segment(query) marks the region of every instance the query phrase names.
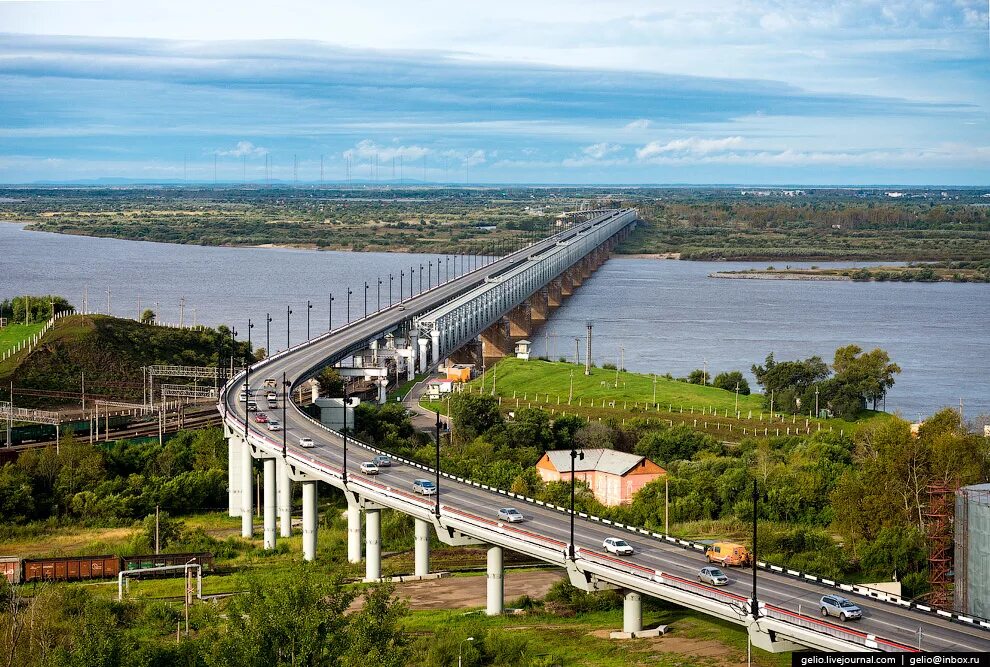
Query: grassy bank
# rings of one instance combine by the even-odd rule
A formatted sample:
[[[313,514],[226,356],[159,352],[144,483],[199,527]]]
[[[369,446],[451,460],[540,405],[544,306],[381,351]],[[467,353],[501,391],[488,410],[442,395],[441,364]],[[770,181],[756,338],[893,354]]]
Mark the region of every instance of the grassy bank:
[[[44,322],[35,324],[12,324],[0,329],[0,356],[8,350],[13,348],[21,342],[28,339],[37,333],[44,327]]]

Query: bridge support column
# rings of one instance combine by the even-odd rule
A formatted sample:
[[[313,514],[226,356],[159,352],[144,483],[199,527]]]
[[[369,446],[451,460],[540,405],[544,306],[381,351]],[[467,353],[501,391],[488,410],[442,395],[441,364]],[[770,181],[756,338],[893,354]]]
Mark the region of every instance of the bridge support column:
[[[289,466],[283,457],[275,458],[276,462],[276,482],[278,502],[278,510],[280,533],[281,537],[290,537],[292,533],[291,522],[291,501],[292,483],[289,476]]]
[[[264,507],[263,516],[263,545],[266,550],[275,548],[276,542],[276,458],[265,458],[263,462],[264,479],[263,498]]]
[[[253,495],[253,465],[250,445],[243,439],[240,454],[240,466],[241,480],[240,484],[241,496],[241,535],[245,538],[253,538]]]
[[[530,318],[532,323],[542,323],[546,321],[549,315],[548,294],[548,288],[543,288],[532,295],[527,302],[530,307]]]
[[[547,286],[547,302],[549,308],[557,308],[561,306],[562,300],[562,280],[558,279],[553,279]]]
[[[503,551],[501,547],[493,546],[487,550],[487,604],[486,613],[489,617],[502,614],[504,607],[504,580]]]
[[[414,575],[422,577],[429,574],[430,544],[430,534],[432,526],[429,522],[416,518],[415,523],[415,562]]]
[[[525,302],[510,311],[507,315],[509,333],[509,337],[513,339],[520,339],[529,337],[531,330],[531,316],[529,307]]]
[[[366,537],[365,545],[366,555],[366,581],[378,581],[381,577],[381,545],[380,541],[381,509],[365,509]]]
[[[419,372],[421,373],[425,372],[428,366],[428,358],[427,353],[428,345],[430,341],[426,338],[418,338],[419,354],[418,353],[419,360]]]
[[[435,364],[439,363],[441,354],[440,341],[440,331],[435,329],[431,331],[431,345],[432,363]]]
[[[241,461],[241,451],[242,443],[240,439],[233,435],[229,435],[227,440],[228,444],[228,485],[229,517],[237,517],[241,516],[241,473],[240,469]]]
[[[631,635],[642,632],[642,606],[641,597],[639,593],[631,591],[627,591],[624,596],[623,613],[623,632]]]
[[[513,353],[513,346],[506,330],[507,328],[504,319],[500,319],[481,333],[480,337],[482,344],[482,353],[484,359],[499,359]]]
[[[560,297],[568,297],[573,294],[574,288],[570,270],[566,270],[560,277]]]
[[[316,557],[318,514],[317,480],[311,480],[302,482],[303,526],[302,536],[303,540],[303,558],[307,561],[313,561]]]
[[[415,377],[417,364],[417,352],[419,333],[418,329],[413,328],[409,330],[408,337],[408,348],[409,354],[407,364],[407,379],[412,381]]]
[[[349,499],[347,510],[347,558],[349,563],[360,563],[362,553],[361,546],[361,514],[359,504]]]

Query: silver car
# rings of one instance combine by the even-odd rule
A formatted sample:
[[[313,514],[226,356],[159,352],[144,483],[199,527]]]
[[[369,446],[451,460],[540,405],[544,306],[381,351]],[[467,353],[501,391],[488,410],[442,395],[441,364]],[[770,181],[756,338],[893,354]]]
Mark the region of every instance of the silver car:
[[[634,553],[634,548],[621,538],[610,537],[603,540],[603,547],[606,552],[612,553],[618,555],[630,555]]]
[[[862,618],[862,610],[857,606],[845,598],[837,595],[826,595],[821,598],[820,603],[820,608],[822,616],[835,616],[844,621],[851,619],[858,619]]]
[[[525,518],[523,514],[514,508],[500,508],[497,514],[498,520],[508,522],[522,522]]]
[[[709,566],[701,569],[698,576],[699,581],[716,586],[720,586],[728,584],[729,581],[727,576],[717,567]]]

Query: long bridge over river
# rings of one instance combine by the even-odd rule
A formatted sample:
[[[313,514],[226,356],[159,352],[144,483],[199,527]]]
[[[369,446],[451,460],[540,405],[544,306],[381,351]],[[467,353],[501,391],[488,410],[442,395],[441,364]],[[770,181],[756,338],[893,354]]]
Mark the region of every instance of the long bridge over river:
[[[486,357],[508,354],[512,339],[524,335],[607,258],[611,248],[637,221],[635,209],[600,211],[554,235],[423,292],[256,363],[225,385],[218,408],[223,412],[230,457],[230,514],[242,517],[242,535],[253,536],[253,460],[263,461],[263,542],[267,549],[291,534],[291,482],[302,483],[304,559],[316,559],[318,493],[344,493],[348,504],[348,560],[365,563],[367,581],[381,578],[381,509],[392,508],[415,518],[415,576],[429,575],[431,533],[448,545],[487,545],[487,613],[498,614],[503,611],[503,553],[507,548],[565,569],[571,582],[584,590],[617,589],[624,595],[624,633],[642,634],[641,595],[664,599],[746,628],[754,645],[773,652],[809,649],[855,651],[990,650],[990,623],[937,611],[894,597],[761,563],[756,570],[758,605],[752,604],[750,574],[736,575],[728,586],[717,588],[698,583],[697,571],[706,561],[696,545],[633,527],[617,525],[581,514],[574,518],[574,544],[570,544],[569,511],[452,476],[415,462],[398,459],[373,479],[359,473],[359,463],[380,452],[312,419],[285,397],[322,369],[369,349],[403,359],[410,377],[416,367],[424,371],[479,337]],[[240,393],[243,384],[261,395],[265,378],[282,378],[288,379],[283,391],[285,417],[284,432],[272,432],[250,420]],[[865,610],[863,620],[842,624],[819,616],[819,597],[832,592],[851,597]],[[621,536],[637,548],[634,556],[616,557],[601,550],[604,537]],[[521,524],[499,523],[493,510],[509,503],[522,511],[528,520]],[[414,479],[434,479],[440,490],[436,496],[414,493]],[[300,438],[312,438],[313,448],[300,448]]]

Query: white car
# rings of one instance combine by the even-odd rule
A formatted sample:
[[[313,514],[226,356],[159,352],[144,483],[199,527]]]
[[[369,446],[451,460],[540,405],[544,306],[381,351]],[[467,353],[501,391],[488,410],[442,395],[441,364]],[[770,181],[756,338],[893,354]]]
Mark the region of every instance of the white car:
[[[634,548],[621,538],[610,537],[603,540],[603,548],[607,552],[619,555],[630,555],[634,553]]]
[[[498,520],[509,522],[522,522],[525,518],[523,514],[514,508],[502,508],[498,510]]]
[[[360,465],[361,472],[367,475],[377,475],[379,472],[379,468],[375,463],[371,462],[362,462]]]
[[[312,448],[316,446],[312,438],[308,437],[303,437],[299,439],[299,446],[303,448]]]
[[[726,585],[729,581],[727,576],[722,571],[720,568],[712,566],[708,566],[701,569],[698,576],[699,581],[716,586]]]
[[[282,427],[278,420],[270,419],[267,424],[268,431],[280,431]]]

